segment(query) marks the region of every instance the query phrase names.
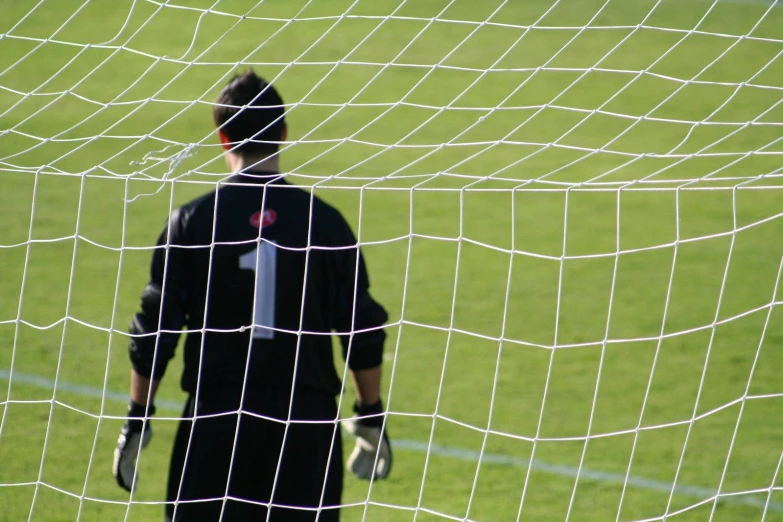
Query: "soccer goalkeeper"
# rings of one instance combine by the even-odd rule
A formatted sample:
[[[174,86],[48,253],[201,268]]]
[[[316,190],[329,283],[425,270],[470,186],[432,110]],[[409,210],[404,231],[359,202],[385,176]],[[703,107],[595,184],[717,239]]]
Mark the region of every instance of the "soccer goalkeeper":
[[[234,174],[219,184],[217,189],[173,211],[152,255],[151,278],[141,296],[141,308],[130,325],[131,393],[129,412],[115,451],[113,473],[120,486],[130,491],[137,484],[137,458],[150,439],[155,392],[174,353],[182,327],[187,327],[181,385],[188,396],[172,451],[165,518],[170,521],[338,521],[343,481],[342,449],[335,395],[342,387],[332,359],[331,334],[336,332],[356,389],[355,417],[345,424],[358,440],[347,467],[361,479],[386,478],[391,467],[391,454],[379,392],[386,312],[368,293],[369,281],[365,264],[353,232],[339,212],[308,192],[291,186],[278,171],[278,144],[287,137],[283,103],[276,89],[251,71],[233,78],[221,92],[212,112],[228,166]]]

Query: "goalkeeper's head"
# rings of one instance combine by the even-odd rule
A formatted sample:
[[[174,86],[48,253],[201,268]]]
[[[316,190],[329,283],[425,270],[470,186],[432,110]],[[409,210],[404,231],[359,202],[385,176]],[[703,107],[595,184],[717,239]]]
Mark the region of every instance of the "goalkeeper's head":
[[[252,71],[248,71],[241,74],[235,75],[221,91],[213,108],[213,118],[218,131],[218,136],[225,150],[246,160],[276,156],[281,141],[285,141],[287,132],[284,116],[284,110],[282,98],[274,87]]]

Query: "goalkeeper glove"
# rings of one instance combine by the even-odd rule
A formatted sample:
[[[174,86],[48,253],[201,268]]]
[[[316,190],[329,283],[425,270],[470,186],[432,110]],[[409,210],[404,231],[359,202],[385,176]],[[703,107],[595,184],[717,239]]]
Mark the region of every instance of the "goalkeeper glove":
[[[152,436],[152,431],[149,420],[145,423],[143,419],[148,413],[149,417],[156,412],[153,405],[143,406],[131,401],[129,407],[128,418],[121,431],[114,454],[113,467],[112,471],[120,487],[128,491],[134,490],[138,482],[138,475],[136,471],[137,458],[140,448],[146,447]]]
[[[383,479],[387,477],[391,468],[392,460],[392,453],[387,431],[383,428],[384,414],[380,398],[375,404],[365,405],[357,401],[354,407],[357,417],[344,421],[347,431],[357,438],[356,445],[347,462],[348,469],[361,480]]]

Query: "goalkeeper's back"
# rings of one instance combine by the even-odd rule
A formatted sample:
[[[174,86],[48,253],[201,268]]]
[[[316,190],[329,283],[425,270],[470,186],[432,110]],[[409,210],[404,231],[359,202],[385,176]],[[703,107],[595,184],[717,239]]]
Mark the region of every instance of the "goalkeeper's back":
[[[385,335],[381,327],[388,317],[384,309],[370,297],[367,272],[354,235],[339,212],[310,193],[286,183],[281,176],[268,173],[234,175],[218,189],[175,210],[158,241],[159,248],[153,257],[150,287],[160,286],[161,292],[144,292],[141,312],[134,321],[149,333],[158,329],[149,327],[160,322],[162,329],[156,350],[138,350],[134,364],[147,367],[153,375],[161,375],[174,352],[179,327],[186,326],[188,330],[184,351],[183,390],[195,394],[198,382],[202,393],[215,389],[250,387],[291,387],[295,377],[295,385],[336,393],[341,385],[332,359],[331,332],[339,334],[348,365],[354,370],[379,366]],[[155,309],[163,310],[158,318]]]

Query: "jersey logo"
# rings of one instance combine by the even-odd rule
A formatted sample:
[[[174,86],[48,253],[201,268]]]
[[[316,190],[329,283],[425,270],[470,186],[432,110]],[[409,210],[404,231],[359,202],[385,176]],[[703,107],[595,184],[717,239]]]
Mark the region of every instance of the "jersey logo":
[[[277,215],[276,211],[272,209],[267,209],[262,212],[258,211],[251,216],[249,221],[252,226],[256,228],[262,227],[267,227],[272,225],[276,221]]]

